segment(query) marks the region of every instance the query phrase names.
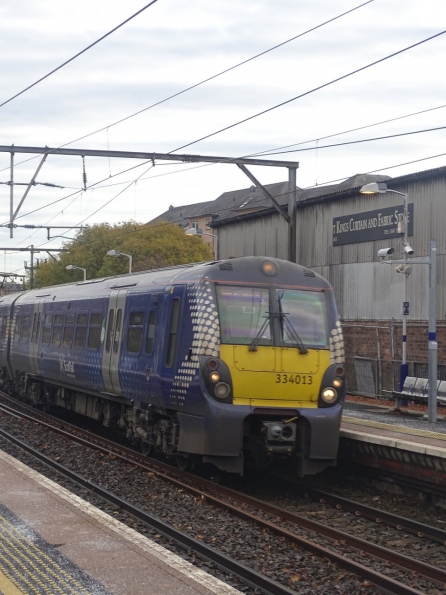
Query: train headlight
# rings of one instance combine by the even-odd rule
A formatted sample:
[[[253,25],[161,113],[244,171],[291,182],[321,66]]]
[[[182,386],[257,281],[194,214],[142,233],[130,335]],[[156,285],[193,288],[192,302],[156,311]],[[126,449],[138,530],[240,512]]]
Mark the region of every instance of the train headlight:
[[[209,370],[215,370],[217,369],[219,364],[217,360],[213,358],[211,358],[207,360],[206,365]]]
[[[342,387],[343,383],[342,379],[338,378],[335,378],[332,383],[333,386],[338,389]]]
[[[221,376],[219,372],[215,371],[211,373],[210,373],[209,377],[212,382],[215,383],[219,382],[221,378]]]
[[[327,388],[322,391],[321,396],[324,402],[328,404],[334,403],[336,401],[337,397],[337,392],[335,388]]]
[[[335,370],[335,374],[338,376],[344,376],[345,372],[345,370],[343,366],[337,366]]]
[[[223,382],[219,382],[215,387],[214,389],[214,393],[217,398],[221,399],[225,399],[229,396],[230,392],[230,387],[227,383]]]

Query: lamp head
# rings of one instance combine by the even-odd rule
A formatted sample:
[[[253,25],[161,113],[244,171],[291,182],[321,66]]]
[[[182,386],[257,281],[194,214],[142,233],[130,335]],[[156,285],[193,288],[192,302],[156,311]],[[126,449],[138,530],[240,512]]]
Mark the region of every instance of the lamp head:
[[[381,182],[373,182],[371,183],[365,184],[360,190],[361,195],[362,194],[369,194],[386,193],[387,191],[387,186],[385,183]]]
[[[111,256],[118,256],[122,253],[120,251],[116,250],[109,250],[106,254],[106,255]]]
[[[75,265],[68,265],[64,268],[66,268],[66,270],[76,270],[77,268],[77,266]]]

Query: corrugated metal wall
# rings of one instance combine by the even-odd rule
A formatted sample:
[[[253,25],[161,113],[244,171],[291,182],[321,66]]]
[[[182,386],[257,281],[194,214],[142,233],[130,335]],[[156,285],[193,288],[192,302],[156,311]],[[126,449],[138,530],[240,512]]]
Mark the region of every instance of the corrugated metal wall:
[[[402,258],[402,239],[383,240],[336,246],[332,242],[333,233],[332,226],[334,218],[403,204],[403,197],[393,194],[357,195],[302,207],[298,211],[297,234],[297,261],[326,277],[333,285],[341,315],[345,319],[356,320],[361,319],[372,320],[397,318],[401,316],[403,296],[403,275],[396,273],[394,265],[381,264],[377,255],[378,249],[390,246],[395,249],[394,258]],[[414,235],[409,237],[409,242],[414,249],[416,257],[428,256],[430,239],[437,239],[437,318],[442,321],[446,315],[446,294],[445,290],[446,268],[446,179],[442,177],[428,180],[415,181],[411,184],[392,186],[397,190],[408,194],[408,203],[414,203]],[[287,258],[288,226],[280,215],[273,214],[265,217],[232,223],[218,228],[219,258],[246,255],[261,255]],[[414,265],[408,280],[409,319],[428,319],[428,265]]]
[[[286,259],[288,251],[288,224],[278,213],[261,218],[244,221],[218,228],[218,258],[225,258],[241,256],[251,256],[260,255],[269,256]]]

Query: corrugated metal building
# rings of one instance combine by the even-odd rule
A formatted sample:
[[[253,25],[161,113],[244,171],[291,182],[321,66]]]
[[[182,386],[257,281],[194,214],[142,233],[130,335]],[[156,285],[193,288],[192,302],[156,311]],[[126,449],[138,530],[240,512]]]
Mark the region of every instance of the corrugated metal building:
[[[393,369],[389,373],[393,378],[384,379],[377,367],[382,360],[396,360],[400,357],[403,290],[403,275],[395,273],[395,266],[383,264],[377,254],[379,249],[389,246],[395,249],[394,258],[402,258],[402,235],[397,233],[396,220],[402,217],[404,198],[393,193],[364,195],[359,192],[362,185],[371,181],[384,180],[389,188],[408,195],[410,221],[408,241],[414,249],[414,257],[427,256],[430,239],[437,240],[437,310],[439,350],[439,364],[446,363],[446,287],[446,166],[400,177],[357,175],[336,186],[313,188],[299,192],[297,219],[297,262],[323,275],[333,285],[352,358],[366,358],[374,361],[372,393],[385,386],[394,388]],[[218,258],[246,255],[263,255],[287,258],[288,225],[275,209],[263,206],[261,210],[244,214],[238,209],[215,214],[211,225],[218,234]],[[408,298],[410,305],[408,320],[408,358],[411,362],[410,372],[416,376],[425,376],[423,366],[427,358],[428,276],[429,266],[415,265],[408,279]],[[282,205],[287,203],[286,189],[282,188],[281,193],[273,194]],[[446,366],[439,365],[439,377],[446,380]]]

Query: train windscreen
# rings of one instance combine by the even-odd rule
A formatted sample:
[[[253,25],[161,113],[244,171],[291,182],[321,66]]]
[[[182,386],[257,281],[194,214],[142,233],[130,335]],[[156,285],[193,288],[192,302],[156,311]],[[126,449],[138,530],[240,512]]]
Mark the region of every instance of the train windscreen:
[[[271,325],[269,317],[269,290],[261,288],[216,285],[216,289],[219,309],[221,342],[228,344],[250,344],[257,336],[259,345],[272,345]]]
[[[220,323],[221,343],[227,344],[252,345],[253,341],[258,345],[267,345],[300,346],[304,351],[306,347],[317,348],[325,348],[328,344],[327,322],[325,296],[323,292],[290,289],[284,288],[272,290],[265,288],[216,285]],[[276,331],[281,336],[274,336],[272,325],[274,319],[279,321]]]
[[[328,342],[327,331],[327,322],[325,296],[323,292],[306,291],[283,289],[277,289],[276,293],[279,304],[279,310],[281,313],[282,340],[284,345],[293,345],[297,342],[295,336],[296,334],[305,346],[318,347],[326,347]]]

